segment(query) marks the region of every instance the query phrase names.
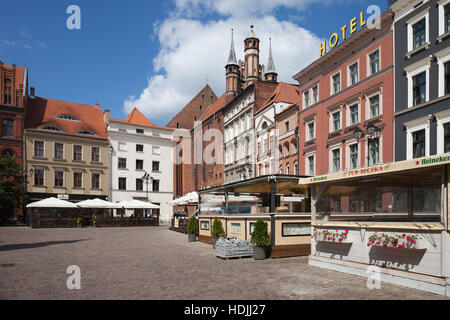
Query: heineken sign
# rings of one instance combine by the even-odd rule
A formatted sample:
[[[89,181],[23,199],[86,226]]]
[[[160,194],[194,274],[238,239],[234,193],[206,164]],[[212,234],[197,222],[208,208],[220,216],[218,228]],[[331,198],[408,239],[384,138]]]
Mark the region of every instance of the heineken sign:
[[[450,156],[439,156],[439,157],[424,159],[421,160],[416,162],[416,165],[425,165],[436,164],[450,161]]]

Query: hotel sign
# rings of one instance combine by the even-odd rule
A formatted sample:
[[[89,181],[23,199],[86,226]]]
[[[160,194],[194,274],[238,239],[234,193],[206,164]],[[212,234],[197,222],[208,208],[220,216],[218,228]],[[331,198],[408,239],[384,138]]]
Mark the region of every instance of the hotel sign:
[[[367,20],[365,20],[364,11],[360,11],[359,17],[355,17],[349,21],[349,24],[344,25],[339,31],[334,33],[330,36],[329,41],[323,41],[320,45],[320,57],[327,53],[327,46],[331,49],[339,45],[340,42],[345,40],[358,31],[358,24],[360,28],[362,28],[367,25],[368,29],[380,29],[380,23],[381,7],[374,5],[368,7],[367,13],[372,14]]]

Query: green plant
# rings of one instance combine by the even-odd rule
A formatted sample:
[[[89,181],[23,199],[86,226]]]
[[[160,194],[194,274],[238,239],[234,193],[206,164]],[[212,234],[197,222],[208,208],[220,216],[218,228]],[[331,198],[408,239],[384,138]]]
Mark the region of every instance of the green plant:
[[[255,225],[254,231],[253,232],[251,236],[251,241],[255,246],[262,247],[266,247],[270,245],[271,244],[271,240],[270,236],[268,232],[268,227],[267,222],[266,222],[262,219],[258,219]]]
[[[96,216],[92,217],[92,223],[95,224],[96,224],[96,217],[94,217]]]
[[[225,233],[223,228],[222,223],[218,218],[215,218],[213,224],[211,234],[212,238],[217,239],[225,236]]]
[[[187,227],[187,233],[190,234],[197,234],[198,232],[198,222],[196,217],[194,216],[192,216],[189,220]]]
[[[79,224],[83,222],[83,218],[80,216],[77,220],[77,224]]]
[[[312,237],[313,239],[322,238],[323,241],[329,241],[336,242],[334,241],[342,242],[347,239],[347,238],[349,231],[347,228],[344,232],[337,230],[335,231],[337,232],[332,232],[328,230],[317,230],[316,228],[312,231],[314,232]]]
[[[417,235],[415,230],[412,235],[403,234],[401,235],[397,234],[393,235],[390,235],[386,233],[379,234],[377,230],[376,232],[369,237],[369,241],[367,245],[368,247],[373,246],[377,246],[388,247],[392,248],[393,251],[397,251],[398,249],[405,248],[413,248],[417,244],[417,240],[423,239]]]

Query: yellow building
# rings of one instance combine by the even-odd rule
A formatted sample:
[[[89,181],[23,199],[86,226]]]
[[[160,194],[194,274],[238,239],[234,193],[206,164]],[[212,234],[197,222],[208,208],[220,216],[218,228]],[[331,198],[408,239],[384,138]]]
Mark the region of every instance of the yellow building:
[[[25,121],[25,131],[24,136],[26,169],[28,174],[27,185],[27,199],[29,203],[51,197],[56,197],[75,202],[94,198],[107,199],[109,187],[109,143],[101,109],[97,106],[91,106],[59,101],[35,97],[31,100]]]

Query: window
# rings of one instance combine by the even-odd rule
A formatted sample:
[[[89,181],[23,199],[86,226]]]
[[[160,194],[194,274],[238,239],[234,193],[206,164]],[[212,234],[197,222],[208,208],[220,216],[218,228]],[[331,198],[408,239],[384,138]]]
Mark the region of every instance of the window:
[[[63,132],[63,130],[55,126],[46,126],[39,128],[42,130],[52,131],[59,132]]]
[[[143,191],[143,180],[141,179],[136,179],[136,191]]]
[[[445,33],[450,32],[450,4],[447,4],[444,8],[444,27]]]
[[[370,103],[370,118],[373,118],[379,116],[380,112],[380,96],[378,95],[374,96],[369,99]]]
[[[139,134],[144,134],[144,129],[136,129],[136,133]]]
[[[359,80],[358,65],[358,63],[355,63],[349,67],[350,75],[350,85],[356,84]]]
[[[128,179],[124,178],[119,178],[119,190],[126,190],[126,180]]]
[[[119,151],[127,151],[127,144],[123,142],[119,142]]]
[[[380,71],[380,61],[379,50],[377,50],[377,51],[369,55],[370,65],[370,75],[374,74]]]
[[[285,124],[286,132],[288,132],[290,128],[289,122],[286,122]]]
[[[340,164],[341,160],[340,155],[340,149],[337,149],[332,151],[333,157],[333,172],[339,172],[340,170]]]
[[[64,187],[64,172],[61,170],[55,170],[55,187]]]
[[[35,141],[34,146],[34,156],[37,157],[44,157],[44,142],[42,141]]]
[[[450,62],[448,62],[444,64],[445,76],[445,95],[450,94]]]
[[[425,18],[423,19],[412,26],[413,30],[413,49],[416,49],[420,47],[426,43],[426,22]]]
[[[351,145],[349,149],[350,149],[350,169],[354,169],[358,168],[358,144],[353,144],[355,145]]]
[[[158,180],[153,180],[152,187],[152,191],[155,192],[159,192],[160,190],[160,181]]]
[[[333,90],[333,94],[340,92],[341,88],[340,82],[341,78],[340,77],[340,73],[337,74],[332,77]]]
[[[233,233],[240,234],[241,232],[241,224],[239,223],[231,223],[231,233]]]
[[[305,108],[308,108],[310,105],[310,95],[309,91],[306,91],[304,94]]]
[[[359,123],[359,106],[360,105],[356,104],[352,106],[351,105],[349,109],[350,111],[350,125],[354,125],[358,123]]]
[[[62,160],[63,158],[63,153],[64,145],[60,143],[55,143],[54,148],[55,146],[54,154],[54,158],[58,160]]]
[[[139,144],[137,144],[136,147],[136,152],[144,152],[144,146]]]
[[[77,189],[82,188],[82,173],[80,172],[74,172],[74,176],[73,185],[75,189],[79,188]]]
[[[444,128],[445,132],[444,147],[444,151],[445,153],[450,152],[450,123],[446,123]]]
[[[8,119],[4,119],[3,122],[3,136],[8,137],[13,137],[13,120]]]
[[[290,164],[286,164],[286,175],[289,175],[290,173]]]
[[[74,156],[73,160],[78,161],[82,161],[82,146],[74,145]]]
[[[97,134],[89,130],[82,130],[77,132],[76,133],[76,134],[83,135],[98,136]]]
[[[425,72],[413,77],[413,104],[414,106],[422,104],[426,102],[426,72]]]
[[[421,130],[419,131],[413,132],[413,158],[418,158],[425,157],[425,150],[426,144],[425,146],[426,141],[425,136],[425,130]]]
[[[2,152],[2,157],[14,157],[14,154],[12,150],[8,149]]]
[[[309,224],[301,223],[283,223],[282,226],[282,237],[306,236],[311,235],[311,227]]]
[[[340,126],[340,122],[341,118],[340,116],[340,112],[337,112],[333,114],[333,132],[339,131],[341,129]]]
[[[35,169],[34,174],[34,185],[37,186],[44,186],[44,170],[42,169]]]
[[[298,162],[295,162],[294,165],[294,175],[299,175],[298,166]]]
[[[201,221],[200,224],[200,229],[202,230],[209,231],[209,221]]]
[[[318,86],[315,86],[315,88],[314,86],[312,90],[313,94],[313,104],[314,104],[318,103],[319,99],[318,94]]]
[[[93,174],[92,175],[92,189],[96,189],[96,190],[100,189],[100,174],[95,173]]]
[[[308,123],[308,131],[309,135],[308,137],[309,139],[307,140],[314,140],[315,138],[315,125],[314,123],[310,123],[309,125]]]
[[[373,166],[374,165],[379,164],[380,160],[379,151],[379,138],[375,138],[377,139],[369,139],[368,143],[369,147],[368,149],[369,155],[369,166]]]
[[[79,121],[81,120],[79,120],[75,117],[71,115],[63,114],[64,115],[60,115],[55,118],[59,119],[73,121],[81,122]]]
[[[99,163],[100,161],[100,151],[99,147],[92,147],[91,152],[91,161],[95,163]]]
[[[118,161],[118,169],[126,169],[127,167],[127,159],[125,158],[119,158]]]
[[[152,164],[152,172],[160,172],[160,162],[158,161],[153,161]]]
[[[308,159],[308,168],[309,174],[310,176],[314,176],[315,174],[315,156],[309,156]]]
[[[144,165],[144,161],[142,160],[136,160],[136,170],[143,170]]]

